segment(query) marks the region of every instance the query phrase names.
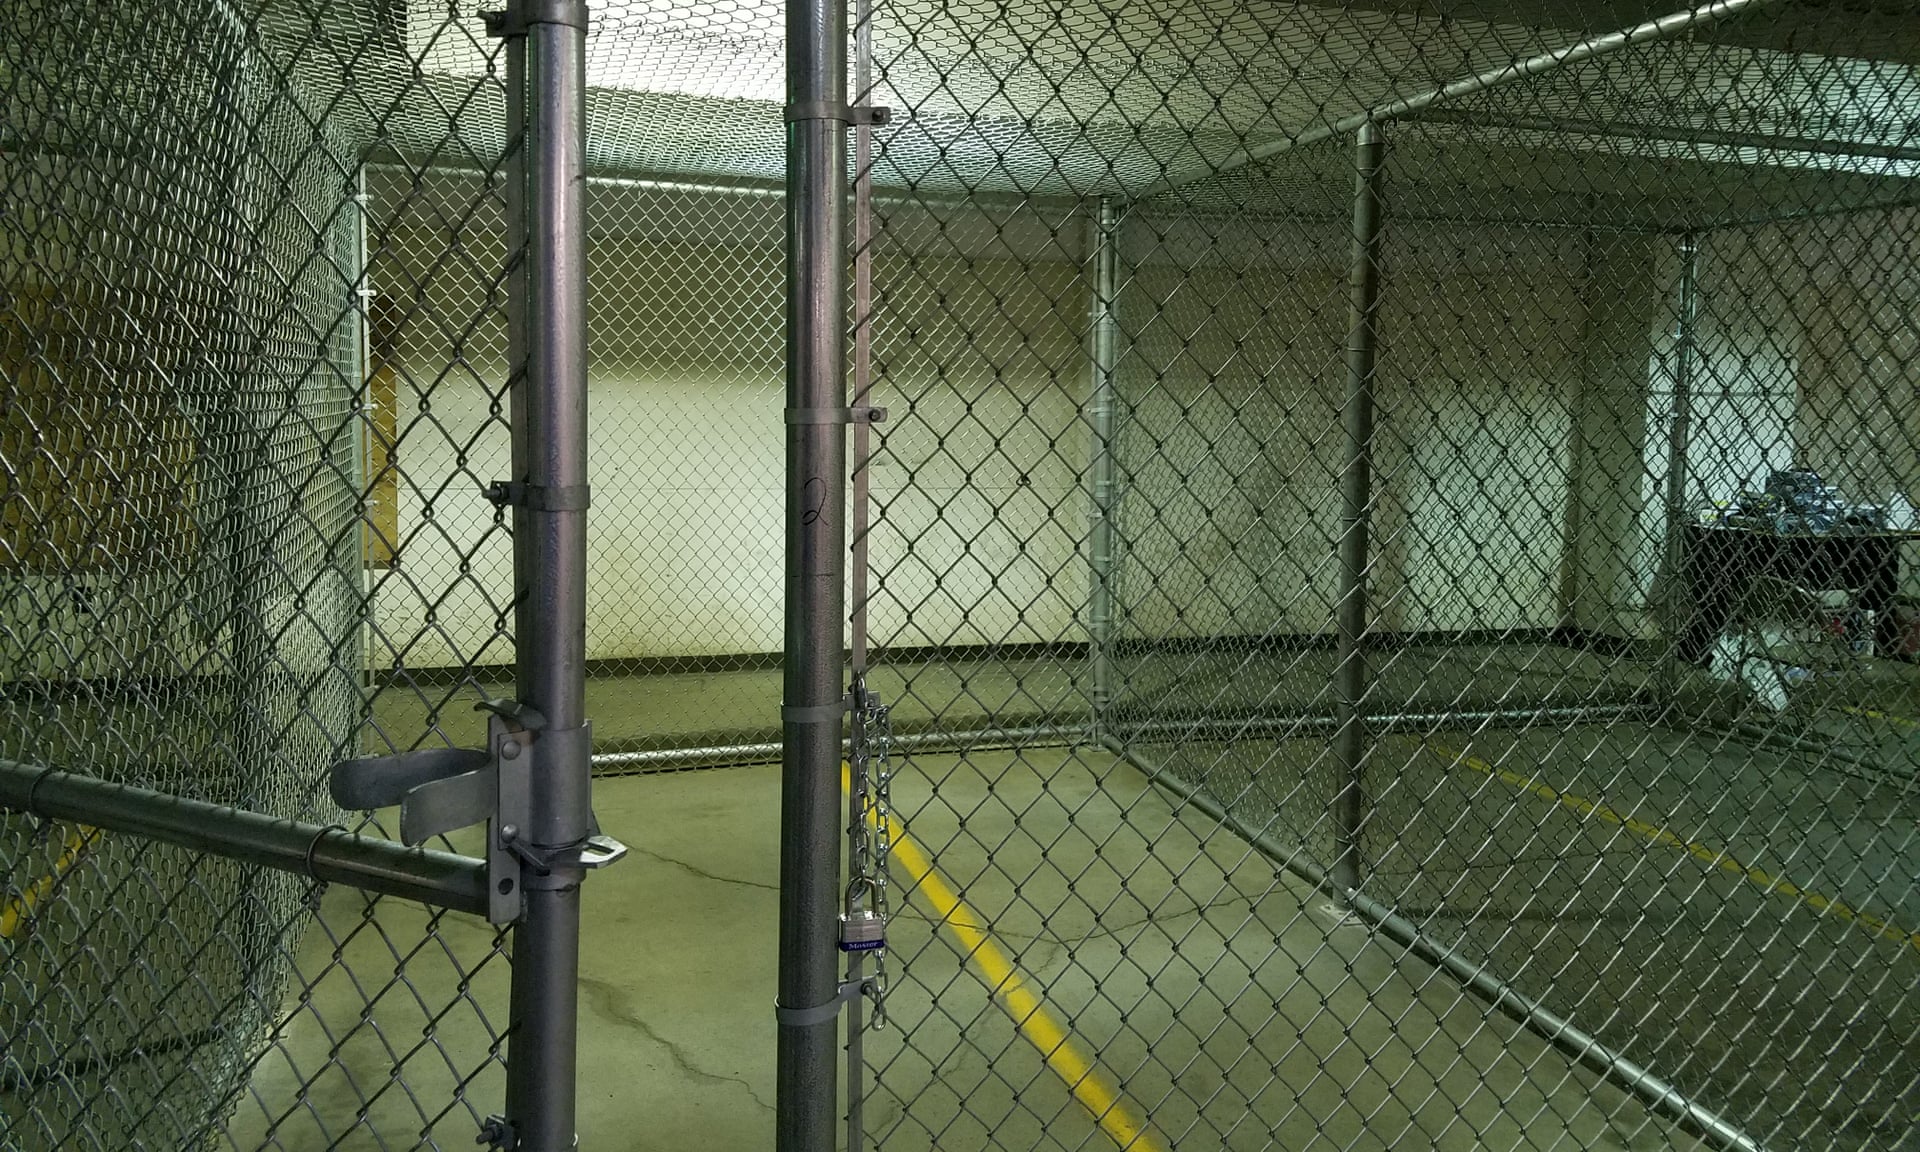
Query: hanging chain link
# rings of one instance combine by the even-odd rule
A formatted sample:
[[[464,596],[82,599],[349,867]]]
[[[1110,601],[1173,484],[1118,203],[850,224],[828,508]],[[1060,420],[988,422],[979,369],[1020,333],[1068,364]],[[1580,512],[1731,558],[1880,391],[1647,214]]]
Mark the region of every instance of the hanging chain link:
[[[887,864],[891,837],[889,792],[891,727],[889,707],[868,686],[869,539],[871,507],[872,428],[864,421],[853,425],[851,576],[853,591],[850,742],[849,877],[841,946],[850,953],[849,974],[874,1005],[869,1027],[877,1031],[886,1027],[886,932],[888,916]],[[872,124],[866,119],[854,126],[853,230],[854,313],[852,361],[854,404],[863,408],[872,400]],[[853,80],[857,100],[864,103],[872,93],[871,3],[861,0],[856,6]],[[871,952],[874,966],[871,978],[862,978],[861,954]],[[851,1072],[849,1091],[858,1094],[858,1069]],[[857,1108],[850,1110],[850,1124],[858,1128]]]
[[[862,991],[873,1003],[873,1016],[868,1026],[876,1031],[886,1027],[885,1000],[887,985],[885,930],[889,917],[891,829],[891,709],[868,687],[863,674],[856,676],[852,684],[853,720],[849,760],[852,794],[849,825],[850,861],[841,947],[850,953],[871,954],[874,973],[862,982]]]

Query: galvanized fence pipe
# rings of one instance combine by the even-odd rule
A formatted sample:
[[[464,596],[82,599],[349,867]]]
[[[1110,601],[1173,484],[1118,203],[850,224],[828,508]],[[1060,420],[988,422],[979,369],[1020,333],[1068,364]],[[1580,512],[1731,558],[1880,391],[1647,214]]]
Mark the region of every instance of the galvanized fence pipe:
[[[1715,0],[1610,32],[1582,38],[1570,44],[1440,84],[1302,132],[1236,152],[1204,171],[1182,180],[1164,178],[1135,193],[1134,200],[1157,196],[1189,180],[1214,176],[1279,156],[1288,151],[1358,131],[1368,124],[1379,124],[1416,115],[1499,87],[1598,59],[1622,50],[1676,38],[1746,12],[1783,0]]]
[[[508,87],[524,86],[526,364],[523,382],[525,423],[512,498],[526,542],[516,595],[525,606],[516,619],[521,702],[545,718],[535,740],[528,824],[518,835],[545,865],[523,871],[524,913],[515,927],[507,1106],[516,1146],[526,1152],[558,1152],[575,1147],[580,890],[584,872],[576,853],[591,831],[590,767],[591,735],[585,712],[587,429],[585,231],[585,39],[588,13],[582,0],[527,0],[507,17],[524,34],[524,71]]]
[[[780,1152],[830,1152],[836,1146],[837,998],[839,959],[836,933],[841,861],[841,733],[846,704],[843,670],[847,549],[846,338],[847,141],[846,9],[843,0],[803,0],[787,9],[787,436],[782,789],[775,1143]]]
[[[1431,123],[1460,125],[1546,135],[1634,141],[1652,141],[1712,147],[1748,149],[1762,152],[1912,162],[1920,162],[1920,146],[1787,133],[1751,127],[1737,127],[1663,124],[1644,121],[1620,122],[1562,117],[1494,116],[1473,110],[1434,105],[1405,117]]]
[[[528,171],[526,143],[526,37],[509,35],[502,46],[508,80],[504,91],[507,135],[502,202],[506,247],[504,318],[506,329],[509,417],[509,451],[519,480],[520,462],[529,459],[528,373]],[[525,506],[517,503],[509,507],[515,579],[533,570],[532,531]],[[513,597],[513,636],[529,635],[533,622],[529,596]],[[514,660],[515,698],[524,700],[531,689],[529,662]]]
[[[1686,632],[1689,607],[1685,599],[1686,523],[1688,512],[1688,462],[1692,433],[1693,403],[1692,392],[1695,358],[1700,246],[1698,237],[1689,233],[1681,238],[1677,247],[1679,262],[1679,295],[1675,339],[1664,493],[1665,510],[1663,628],[1667,638],[1667,658],[1662,662],[1659,684],[1669,692],[1675,684],[1674,661],[1679,654],[1679,639]]]
[[[1115,522],[1117,500],[1114,434],[1117,420],[1115,377],[1118,349],[1117,301],[1119,250],[1119,215],[1114,200],[1101,197],[1089,232],[1094,255],[1094,286],[1090,327],[1092,386],[1088,405],[1092,436],[1090,469],[1091,497],[1089,547],[1090,578],[1088,624],[1092,687],[1091,706],[1095,726],[1104,725],[1114,692],[1113,640],[1114,634]]]
[[[1015,748],[1030,750],[1107,744],[1112,738],[1137,743],[1244,738],[1332,737],[1342,731],[1343,719],[1335,714],[1269,712],[1238,715],[1193,715],[1081,724],[969,725],[894,733],[890,743],[897,752],[930,753]],[[1460,728],[1482,731],[1656,719],[1662,708],[1650,696],[1636,700],[1604,704],[1371,713],[1366,717],[1370,736]],[[596,770],[608,775],[662,773],[709,767],[736,766],[781,762],[785,745],[771,740],[596,754],[592,760]],[[852,750],[850,741],[842,739],[842,755]]]
[[[1365,767],[1370,748],[1365,711],[1370,684],[1366,646],[1374,413],[1374,377],[1379,315],[1384,137],[1380,125],[1367,123],[1356,132],[1354,205],[1348,278],[1349,315],[1346,351],[1346,388],[1342,410],[1346,450],[1341,483],[1342,511],[1337,545],[1339,586],[1336,595],[1338,654],[1335,670],[1335,696],[1339,728],[1336,738],[1337,759],[1342,773],[1335,802],[1335,874],[1346,891],[1359,887],[1363,868],[1361,837],[1365,818]]]
[[[390,841],[354,834],[336,825],[319,825],[181,797],[38,765],[0,759],[0,810],[87,826],[303,876],[322,883],[337,883],[479,915],[487,911],[487,873],[484,861],[438,850],[408,847]]]

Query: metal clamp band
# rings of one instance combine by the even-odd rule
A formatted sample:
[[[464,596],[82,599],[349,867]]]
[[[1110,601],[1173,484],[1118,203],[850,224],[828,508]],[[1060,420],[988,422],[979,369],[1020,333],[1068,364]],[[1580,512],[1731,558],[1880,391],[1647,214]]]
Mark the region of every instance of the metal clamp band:
[[[497,506],[512,505],[540,511],[582,511],[590,507],[590,484],[556,486],[536,485],[517,482],[495,481],[486,490],[486,497]]]
[[[804,1027],[823,1023],[837,1018],[845,1004],[863,994],[869,982],[863,980],[842,982],[838,985],[834,998],[825,1003],[807,1008],[788,1008],[775,1004],[776,1022],[783,1026]]]
[[[321,844],[335,832],[346,833],[347,829],[342,824],[334,823],[325,826],[316,832],[306,848],[303,861],[306,877],[315,878],[315,870],[314,857]]]
[[[44,821],[48,818],[40,816],[35,807],[35,799],[38,788],[51,776],[59,770],[51,766],[47,766],[37,773],[27,788],[22,811]]]
[[[821,120],[837,121],[852,126],[867,125],[871,127],[891,123],[891,109],[884,106],[849,105],[826,101],[807,101],[786,105],[784,111],[784,120],[788,123]]]
[[[811,723],[837,719],[852,709],[852,697],[846,696],[831,704],[800,706],[781,704],[781,715],[783,722],[800,723]]]
[[[586,31],[589,19],[586,0],[512,0],[506,10],[481,12],[488,36],[496,38],[524,37],[531,26],[539,24],[559,25]]]
[[[785,410],[785,422],[790,425],[838,424],[871,424],[885,422],[888,410],[883,407],[863,407],[848,408],[790,408]]]

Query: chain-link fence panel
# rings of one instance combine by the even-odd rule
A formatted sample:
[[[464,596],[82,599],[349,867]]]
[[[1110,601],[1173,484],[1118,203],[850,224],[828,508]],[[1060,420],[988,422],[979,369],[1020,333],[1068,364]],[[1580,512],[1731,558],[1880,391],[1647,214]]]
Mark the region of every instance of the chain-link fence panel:
[[[495,46],[439,8],[273,3],[15,6],[0,37],[4,394],[0,401],[0,628],[9,760],[155,791],[151,816],[164,822],[169,796],[388,837],[380,821],[346,816],[327,795],[327,766],[347,754],[443,744],[433,725],[387,723],[390,694],[435,700],[410,671],[416,651],[433,647],[441,665],[471,667],[511,647],[496,618],[463,602],[460,578],[401,570],[398,493],[447,553],[480,559],[504,529],[478,491],[410,469],[412,451],[455,435],[454,396],[505,385],[476,371],[501,358],[505,240],[475,249],[442,232],[436,254],[400,261],[407,219],[391,206],[425,199],[429,162],[502,166],[504,95]],[[0,1111],[8,1148],[464,1147],[499,1096],[507,960],[491,925],[93,826],[6,815],[0,836],[6,876],[0,920]],[[440,209],[460,218],[499,210],[498,181],[483,181]],[[424,329],[454,335],[446,356],[401,357],[395,344]],[[455,40],[487,63],[480,75],[458,75],[443,59]],[[465,277],[490,289],[457,303],[436,286]]]
[[[859,1135],[883,1147],[1818,1147],[1898,1147],[1916,1122],[1916,947],[1913,543],[1917,124],[1914,44],[1899,12],[1782,2],[1663,13],[1615,5],[1429,13],[1406,6],[973,6],[859,5],[853,91],[893,113],[872,132],[870,232],[858,217],[854,330],[868,329],[873,402],[888,409],[869,456],[872,671],[861,683],[892,706],[891,740],[855,726],[854,888],[887,879],[886,1030],[865,1033]]]
[[[599,771],[633,772],[766,755],[776,745],[781,638],[779,420],[783,342],[784,209],[774,183],[781,171],[778,101],[782,82],[778,4],[699,6],[651,0],[595,5],[587,46],[589,351],[592,399],[589,680]],[[411,483],[395,491],[393,563],[401,578],[379,608],[398,631],[389,652],[414,689],[382,697],[382,723],[409,731],[449,723],[468,741],[484,727],[466,708],[513,680],[504,621],[511,590],[510,545],[500,536],[476,551],[466,541],[491,511],[478,497],[487,479],[503,475],[508,444],[500,400],[505,351],[494,316],[484,336],[443,323],[497,301],[501,285],[486,274],[499,246],[504,210],[497,194],[476,212],[472,195],[494,168],[470,151],[410,138],[414,166],[373,172],[375,212],[390,211],[394,274],[435,293],[434,307],[375,334],[438,403],[431,415],[412,416],[413,395],[399,395],[401,451]],[[413,33],[451,76],[478,76],[496,66],[477,40],[433,34]],[[458,108],[461,138],[473,138],[498,109]],[[458,28],[477,28],[482,3],[462,2]]]
[[[784,215],[782,201],[772,190],[608,179],[591,185],[592,386],[598,433],[593,459],[597,514],[592,527],[589,632],[597,764],[602,772],[741,757],[724,749],[777,741],[781,634],[782,410]]]
[[[600,771],[621,772],[736,759],[777,738],[781,602],[779,434],[783,228],[780,200],[767,189],[599,175],[589,182],[590,384],[595,416],[590,468],[596,501],[589,546],[589,685]],[[505,349],[496,316],[484,333],[446,326],[497,301],[501,204],[473,205],[484,176],[448,171],[375,171],[370,182],[375,213],[390,205],[392,275],[429,298],[383,330],[376,311],[375,339],[391,341],[396,371],[388,413],[394,444],[392,539],[379,607],[385,656],[408,686],[379,699],[378,725],[396,735],[434,728],[456,742],[473,742],[485,727],[470,705],[508,692],[513,679],[511,639],[512,549],[484,495],[488,479],[505,475],[509,448],[504,412]],[[467,256],[448,262],[449,240]]]

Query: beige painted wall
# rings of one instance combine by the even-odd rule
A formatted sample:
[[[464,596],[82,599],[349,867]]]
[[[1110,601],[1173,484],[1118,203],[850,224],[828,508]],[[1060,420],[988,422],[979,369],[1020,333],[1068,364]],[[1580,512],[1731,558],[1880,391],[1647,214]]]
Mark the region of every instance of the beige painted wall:
[[[1797,465],[1816,469],[1853,501],[1880,501],[1891,493],[1920,494],[1920,249],[1914,242],[1914,213],[1906,209],[1711,233],[1702,241],[1687,485],[1689,503],[1723,500],[1763,483],[1769,469]],[[1664,502],[1677,344],[1679,256],[1672,238],[1611,239],[1594,247],[1589,264],[1589,350],[1582,401],[1576,562],[1570,565],[1569,584],[1577,622],[1626,634],[1647,634],[1652,622],[1645,608],[1657,601],[1666,518]],[[1917,556],[1908,556],[1902,579],[1907,591],[1920,590]]]
[[[908,646],[1076,640],[1086,592],[1086,465],[1083,240],[1075,223],[1022,209],[939,218],[921,208],[883,207],[876,249],[875,397],[892,415],[875,433],[872,633],[875,643]],[[598,184],[589,271],[592,300],[589,658],[612,660],[776,652],[781,645],[784,536],[783,261],[778,203],[765,197],[643,193]],[[383,290],[417,297],[399,340],[400,565],[378,576],[376,664],[403,646],[409,667],[510,660],[511,543],[482,490],[508,471],[503,325],[488,278],[501,256],[481,251],[471,261],[434,260],[463,196],[444,186],[387,227]]]
[[[1120,320],[1130,342],[1121,377],[1131,411],[1121,438],[1127,563],[1121,576],[1126,635],[1134,637],[1311,633],[1331,628],[1344,437],[1340,425],[1346,319],[1344,228],[1313,222],[1211,225],[1187,222],[1136,225]],[[1576,236],[1422,225],[1388,230],[1378,358],[1372,585],[1376,626],[1393,630],[1547,627],[1557,622],[1563,526],[1568,495],[1569,407],[1579,373],[1582,313]]]
[[[1650,372],[1655,358],[1656,328],[1671,333],[1671,324],[1660,324],[1670,302],[1663,293],[1670,245],[1663,238],[1611,236],[1587,241],[1584,294],[1587,306],[1581,358],[1582,374],[1575,407],[1574,498],[1569,507],[1568,548],[1563,589],[1570,624],[1620,635],[1638,635],[1646,628],[1644,578],[1659,553],[1658,524],[1648,522],[1649,488],[1665,471],[1647,472]]]
[[[1373,589],[1377,627],[1394,630],[1544,628],[1562,621],[1636,634],[1657,563],[1678,267],[1669,239],[1426,224],[1389,229],[1381,331]],[[892,415],[875,433],[874,641],[912,647],[1081,640],[1087,587],[1088,287],[1084,220],[1018,208],[951,210],[882,205],[877,253],[876,398]],[[1122,635],[1143,637],[1319,632],[1330,626],[1342,437],[1345,229],[1337,223],[1215,227],[1138,221],[1127,227],[1121,304]],[[594,228],[592,657],[607,660],[777,651],[780,640],[784,439],[779,218],[771,200],[678,194],[672,204],[629,193]],[[1899,221],[1862,221],[1717,236],[1704,257],[1692,472],[1703,495],[1742,483],[1789,446],[1862,491],[1913,476],[1917,430],[1895,396],[1913,391],[1914,252],[1898,249]],[[400,391],[402,567],[379,580],[380,636],[405,641],[408,665],[505,661],[510,544],[480,489],[506,472],[502,339],[482,257],[434,264],[423,255],[443,246],[444,207],[416,211],[382,287],[417,295]]]

